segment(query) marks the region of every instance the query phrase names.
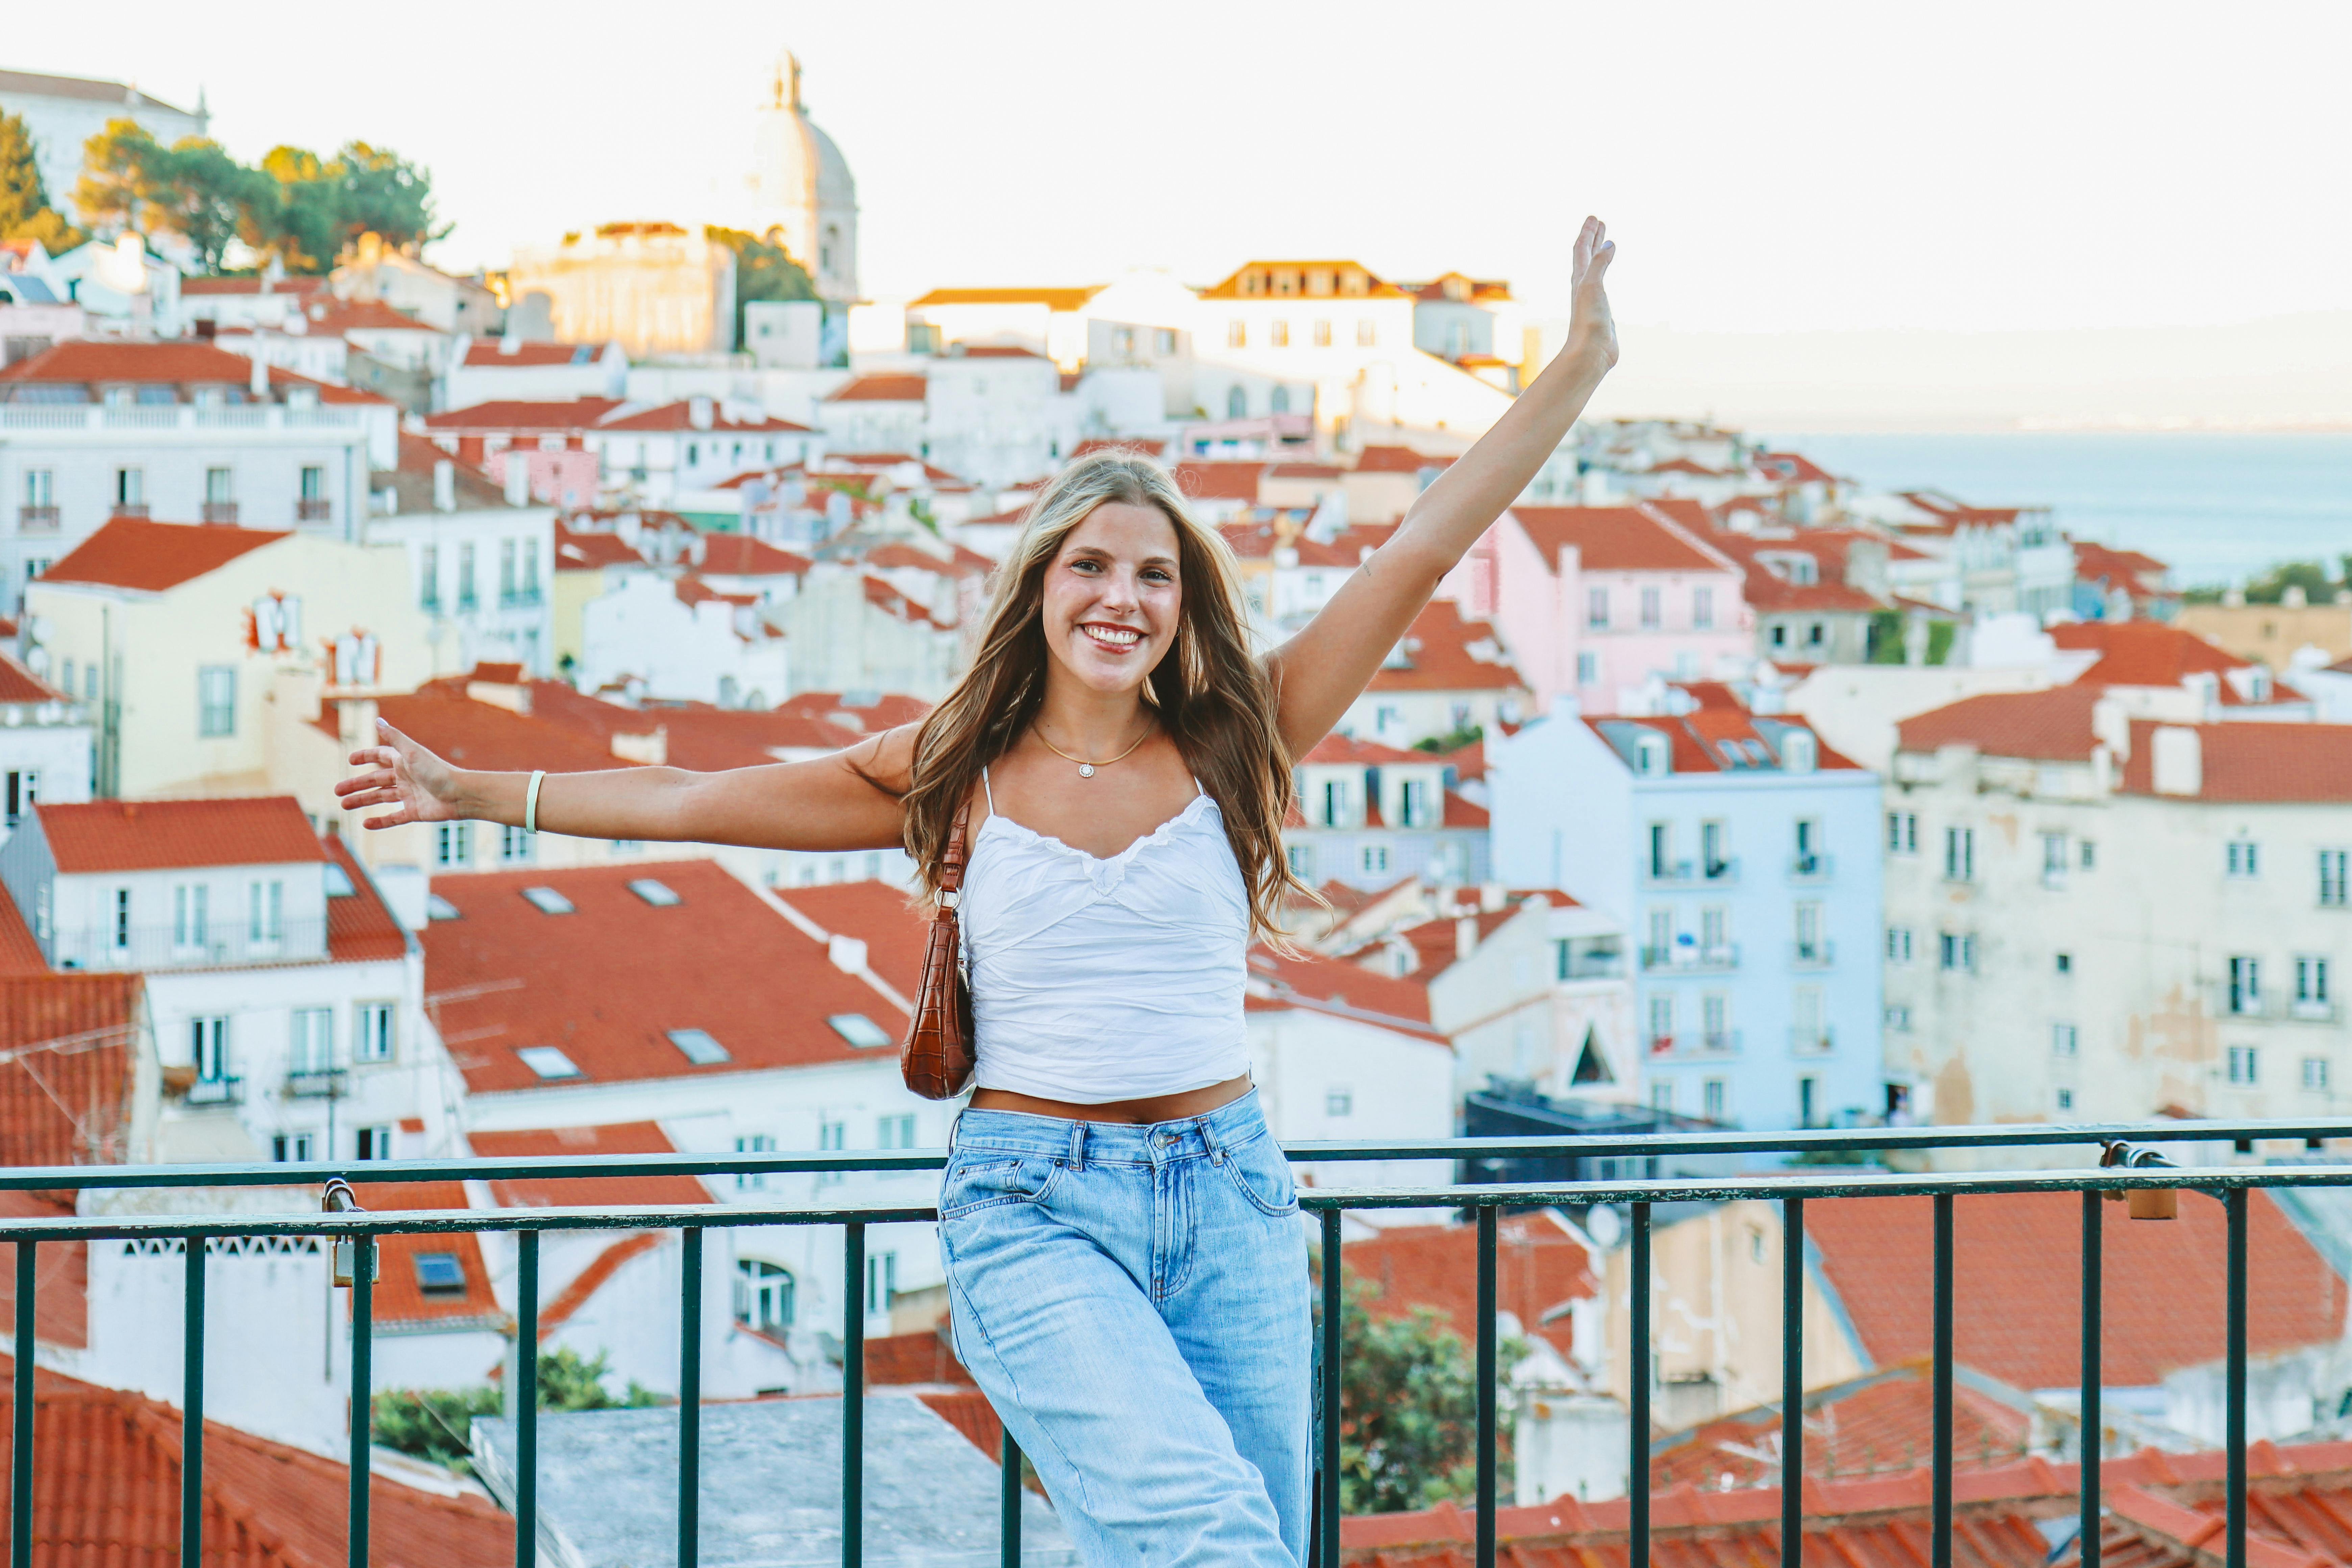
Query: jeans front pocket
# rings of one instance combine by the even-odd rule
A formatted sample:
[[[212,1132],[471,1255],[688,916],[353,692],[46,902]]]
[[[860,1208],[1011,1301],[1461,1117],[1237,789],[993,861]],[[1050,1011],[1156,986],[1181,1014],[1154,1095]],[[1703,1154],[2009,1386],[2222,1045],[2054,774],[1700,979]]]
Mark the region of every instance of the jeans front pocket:
[[[1288,1161],[1271,1132],[1260,1135],[1237,1147],[1229,1148],[1220,1164],[1244,1196],[1260,1212],[1271,1217],[1287,1217],[1300,1211],[1297,1194]]]
[[[945,1221],[1000,1205],[1037,1203],[1045,1199],[1056,1182],[1063,1168],[1059,1163],[1043,1155],[1011,1155],[983,1149],[958,1154],[945,1171],[939,1203],[940,1216]]]

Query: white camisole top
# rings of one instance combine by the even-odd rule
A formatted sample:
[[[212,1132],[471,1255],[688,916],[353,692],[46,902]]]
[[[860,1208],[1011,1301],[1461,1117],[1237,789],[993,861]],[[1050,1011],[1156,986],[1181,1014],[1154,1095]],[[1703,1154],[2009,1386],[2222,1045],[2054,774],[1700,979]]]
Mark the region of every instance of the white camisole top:
[[[1096,1103],[1180,1092],[1224,1081],[1248,1071],[1244,1003],[1249,919],[1247,891],[1213,799],[1201,792],[1181,813],[1113,858],[1098,858],[996,814],[985,770],[990,812],[971,848],[958,910],[976,1023],[974,1085],[1069,1102]]]

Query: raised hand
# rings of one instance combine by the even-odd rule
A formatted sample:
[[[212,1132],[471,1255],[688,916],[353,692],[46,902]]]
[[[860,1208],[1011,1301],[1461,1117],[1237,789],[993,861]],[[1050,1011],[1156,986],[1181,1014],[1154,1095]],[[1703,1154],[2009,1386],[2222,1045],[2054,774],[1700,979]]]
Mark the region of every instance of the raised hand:
[[[334,790],[347,812],[382,805],[397,807],[390,814],[362,820],[362,828],[378,829],[413,823],[457,819],[470,815],[460,804],[457,772],[435,754],[380,719],[376,726],[385,743],[352,752],[349,763],[366,770],[337,783]]]
[[[1604,369],[1614,366],[1618,358],[1618,342],[1612,315],[1604,285],[1606,272],[1614,255],[1614,243],[1606,237],[1606,225],[1596,217],[1588,216],[1574,245],[1572,271],[1573,299],[1568,352],[1580,353],[1597,362]]]

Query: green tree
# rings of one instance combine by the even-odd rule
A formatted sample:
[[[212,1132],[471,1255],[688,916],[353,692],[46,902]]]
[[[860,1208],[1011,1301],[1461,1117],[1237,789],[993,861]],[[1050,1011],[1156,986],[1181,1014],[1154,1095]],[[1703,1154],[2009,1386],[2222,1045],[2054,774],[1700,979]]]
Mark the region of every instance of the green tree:
[[[276,204],[257,223],[263,238],[257,247],[274,255],[290,273],[324,273],[363,233],[377,233],[390,247],[413,250],[448,233],[448,226],[436,226],[429,174],[389,150],[353,141],[327,160],[306,149],[281,144],[264,157],[259,171],[274,182]]]
[[[2248,582],[2244,594],[2248,604],[2279,604],[2289,587],[2301,587],[2309,604],[2330,603],[2338,584],[2329,579],[2326,566],[2316,560],[2278,563]]]
[[[1475,1353],[1433,1309],[1417,1308],[1403,1317],[1376,1318],[1369,1309],[1379,1290],[1359,1276],[1343,1274],[1341,1320],[1340,1501],[1346,1514],[1423,1510],[1442,1500],[1474,1499],[1476,1480],[1476,1381]],[[1523,1346],[1512,1340],[1498,1346],[1498,1492],[1507,1497],[1513,1487],[1507,1369],[1525,1355]],[[1318,1291],[1318,1332],[1322,1300]]]
[[[470,1424],[475,1417],[499,1415],[505,1406],[502,1390],[487,1386],[462,1390],[394,1391],[376,1394],[371,1400],[373,1434],[379,1444],[463,1472],[470,1463]],[[670,1402],[633,1381],[625,1397],[614,1398],[603,1385],[608,1360],[604,1352],[585,1359],[569,1348],[539,1355],[537,1405],[541,1410],[569,1411],[648,1407]]]
[[[21,117],[0,113],[0,238],[37,240],[53,256],[79,244],[84,237],[51,206],[29,132]]]
[[[736,257],[736,304],[733,345],[739,352],[745,343],[745,307],[749,302],[774,300],[815,300],[818,297],[807,271],[780,245],[749,232],[711,226],[705,228],[708,241],[727,246]]]
[[[1466,723],[1444,735],[1427,737],[1414,743],[1413,750],[1434,754],[1451,753],[1483,739],[1483,727],[1475,723]]]
[[[99,226],[177,236],[189,246],[204,273],[219,273],[228,245],[240,237],[257,245],[265,241],[264,231],[276,206],[274,186],[266,175],[237,162],[215,142],[192,137],[166,149],[132,121],[116,120],[86,144],[84,171],[74,199],[84,215]]]

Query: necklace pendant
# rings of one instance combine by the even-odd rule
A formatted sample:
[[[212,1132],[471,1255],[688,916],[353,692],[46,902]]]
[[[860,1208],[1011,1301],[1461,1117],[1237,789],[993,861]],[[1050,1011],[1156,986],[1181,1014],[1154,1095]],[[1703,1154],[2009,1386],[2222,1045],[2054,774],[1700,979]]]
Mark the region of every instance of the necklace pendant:
[[[1091,778],[1094,774],[1096,770],[1094,765],[1090,763],[1081,763],[1077,771],[1082,778]]]

